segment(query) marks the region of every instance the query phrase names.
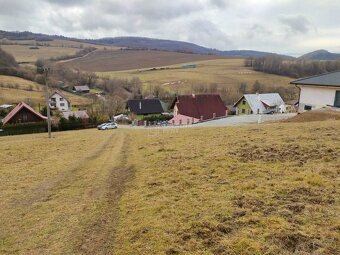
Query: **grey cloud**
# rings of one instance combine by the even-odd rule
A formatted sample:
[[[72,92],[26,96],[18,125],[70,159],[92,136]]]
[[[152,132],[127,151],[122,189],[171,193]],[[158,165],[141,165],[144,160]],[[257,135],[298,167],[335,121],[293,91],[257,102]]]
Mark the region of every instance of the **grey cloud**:
[[[296,15],[294,16],[281,16],[279,19],[281,23],[287,26],[288,30],[289,33],[296,34],[304,34],[309,32],[312,26],[311,25],[310,21],[305,17],[301,15]]]
[[[272,35],[272,32],[264,27],[263,25],[257,24],[253,24],[248,30],[246,34],[246,37],[250,39],[257,38],[255,37],[260,37]]]

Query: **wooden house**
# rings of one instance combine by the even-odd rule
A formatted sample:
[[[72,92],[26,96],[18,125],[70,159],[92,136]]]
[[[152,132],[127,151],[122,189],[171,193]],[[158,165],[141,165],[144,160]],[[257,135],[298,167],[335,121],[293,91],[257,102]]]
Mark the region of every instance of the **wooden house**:
[[[25,103],[21,102],[11,111],[10,111],[2,121],[4,125],[8,124],[29,123],[39,122],[43,122],[47,120],[47,117],[44,116],[38,112],[37,112],[31,107]]]

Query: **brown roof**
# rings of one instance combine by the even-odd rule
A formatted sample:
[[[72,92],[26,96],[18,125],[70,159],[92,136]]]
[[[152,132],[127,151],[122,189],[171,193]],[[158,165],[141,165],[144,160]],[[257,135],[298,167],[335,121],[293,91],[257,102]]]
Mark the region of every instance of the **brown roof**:
[[[38,112],[37,112],[32,108],[30,106],[23,102],[21,102],[11,111],[10,111],[2,121],[4,125],[5,124],[8,123],[21,109],[25,108],[29,111],[36,115],[38,117],[42,119],[43,120],[47,120],[47,117],[44,116]]]
[[[55,90],[50,94],[50,98],[49,96],[50,99],[54,94],[57,94],[64,98],[64,99],[70,103],[70,101],[68,97],[59,90]]]
[[[226,115],[226,108],[221,98],[218,94],[200,94],[196,95],[185,95],[177,96],[177,100],[176,100],[175,104],[178,110],[178,114],[179,114],[199,119],[203,118],[204,120],[213,118],[215,113],[215,117],[221,117]]]

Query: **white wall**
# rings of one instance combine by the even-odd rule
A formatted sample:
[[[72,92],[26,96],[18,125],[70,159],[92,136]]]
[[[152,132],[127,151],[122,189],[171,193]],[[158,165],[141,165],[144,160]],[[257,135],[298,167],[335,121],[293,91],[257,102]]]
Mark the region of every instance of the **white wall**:
[[[50,99],[50,101],[52,101],[51,99],[54,98],[55,99],[56,107],[54,107],[61,111],[68,111],[70,110],[70,106],[67,100],[59,95],[60,94],[55,93]]]
[[[318,87],[300,86],[301,90],[300,96],[299,107],[299,112],[303,112],[304,110],[305,105],[306,105],[312,106],[312,110],[313,109],[321,108],[328,105],[334,105],[335,95],[337,90],[340,90],[340,88],[338,89],[327,87],[321,88],[323,87]]]

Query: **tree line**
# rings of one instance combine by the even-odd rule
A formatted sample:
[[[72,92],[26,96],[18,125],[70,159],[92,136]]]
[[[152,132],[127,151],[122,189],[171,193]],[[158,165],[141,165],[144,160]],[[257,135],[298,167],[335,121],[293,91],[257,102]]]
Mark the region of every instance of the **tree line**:
[[[340,70],[340,60],[332,61],[315,61],[298,59],[294,60],[288,60],[281,57],[277,55],[269,55],[269,56],[258,58],[249,58],[245,59],[244,65],[247,67],[251,67],[253,70],[267,73],[280,75],[287,76],[294,78],[298,78],[315,75],[321,74],[326,72],[330,72]]]

